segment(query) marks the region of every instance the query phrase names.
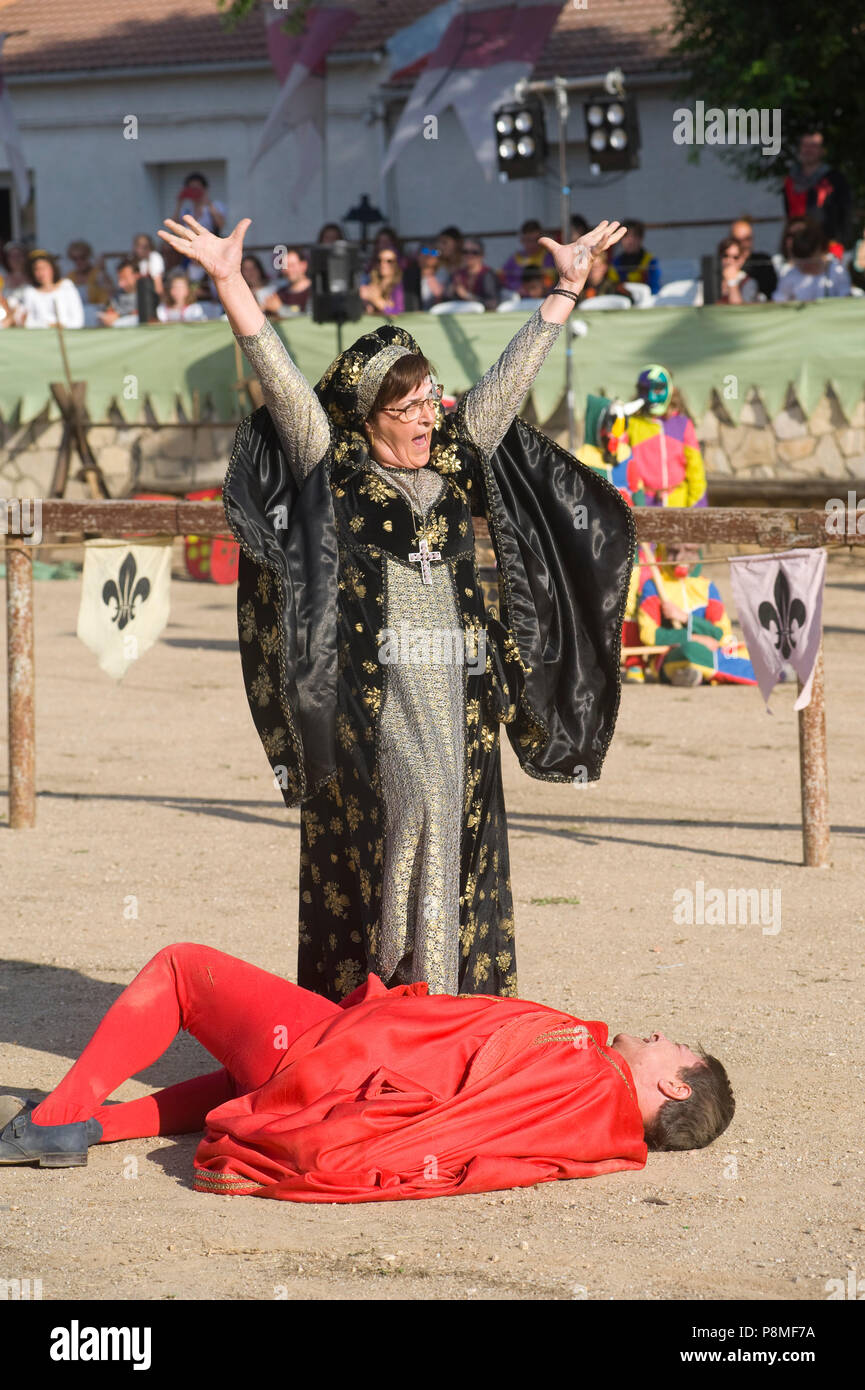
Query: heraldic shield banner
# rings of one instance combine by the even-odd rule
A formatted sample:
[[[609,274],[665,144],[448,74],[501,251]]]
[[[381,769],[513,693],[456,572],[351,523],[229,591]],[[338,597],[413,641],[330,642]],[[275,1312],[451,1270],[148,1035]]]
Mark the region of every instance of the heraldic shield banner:
[[[800,711],[810,703],[813,672],[821,642],[823,593],[826,565],[826,551],[820,547],[772,554],[730,558],[731,583],[740,621],[759,687],[768,706],[769,695],[789,663],[804,686],[793,707]]]
[[[172,544],[171,538],[155,537],[126,545],[113,540],[94,539],[86,542],[77,635],[97,657],[101,668],[116,680],[121,679],[130,665],[155,643],[165,626],[169,617]]]

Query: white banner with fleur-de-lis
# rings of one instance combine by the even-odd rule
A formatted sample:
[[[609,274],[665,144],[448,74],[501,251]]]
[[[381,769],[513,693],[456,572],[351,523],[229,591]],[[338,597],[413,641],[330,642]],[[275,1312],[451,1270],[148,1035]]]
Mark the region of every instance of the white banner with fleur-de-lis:
[[[803,686],[794,706],[797,711],[810,704],[813,673],[822,635],[822,608],[826,561],[826,549],[809,548],[799,550],[730,559],[731,586],[738,610],[738,616],[758,684],[768,709],[769,696],[787,664],[793,667]]]
[[[138,659],[156,642],[169,617],[172,541],[170,537],[141,538],[129,544],[107,539],[86,540],[77,635],[97,657],[101,668],[116,680],[121,679],[131,664]]]

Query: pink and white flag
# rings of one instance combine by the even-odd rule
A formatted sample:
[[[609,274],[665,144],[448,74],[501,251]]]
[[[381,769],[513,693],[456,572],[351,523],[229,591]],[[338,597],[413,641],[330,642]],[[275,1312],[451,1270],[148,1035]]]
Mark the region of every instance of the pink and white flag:
[[[14,179],[19,205],[23,207],[29,202],[31,194],[29,177],[21,143],[20,135],[11,102],[7,85],[4,80],[2,68],[2,48],[6,35],[0,33],[0,139],[5,147],[8,163]]]
[[[307,12],[303,31],[298,34],[287,33],[283,26],[293,6],[278,7],[268,0],[263,4],[269,56],[282,86],[263,129],[249,168],[250,173],[264,155],[290,131],[295,131],[297,162],[290,198],[292,206],[296,207],[300,196],[323,165],[324,142],[326,57],[335,43],[359,18],[353,8],[344,4],[318,3]]]
[[[826,549],[814,548],[756,556],[730,558],[731,584],[743,633],[760,690],[766,703],[786,664],[792,666],[804,686],[793,707],[798,711],[810,703],[813,674],[822,635],[822,609],[826,562]]]
[[[515,0],[510,5],[492,4],[490,0],[465,0],[458,14],[454,15],[416,83],[389,144],[381,172],[382,177],[406,146],[423,132],[425,120],[453,105],[488,181],[498,165],[492,118],[494,109],[507,96],[517,81],[530,76],[563,5],[545,0]]]

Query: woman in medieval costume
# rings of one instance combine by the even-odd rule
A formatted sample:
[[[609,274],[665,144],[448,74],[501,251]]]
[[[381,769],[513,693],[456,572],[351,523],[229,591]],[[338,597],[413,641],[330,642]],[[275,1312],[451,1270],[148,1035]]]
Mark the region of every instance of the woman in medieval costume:
[[[216,237],[187,215],[185,226],[167,219],[161,237],[212,275],[236,337],[260,381],[266,404],[241,423],[222,490],[227,519],[239,543],[238,618],[242,670],[252,715],[287,805],[302,808],[298,983],[337,1001],[373,972],[389,985],[425,979],[433,993],[517,995],[514,926],[499,747],[502,722],[524,771],[543,780],[569,782],[597,779],[618,711],[620,629],[633,555],[634,525],[617,490],[516,415],[520,404],[579,295],[594,254],[616,243],[625,230],[606,221],[571,246],[548,240],[560,281],[453,415],[445,418],[431,365],[409,333],[392,323],[367,332],[335,359],[313,391],[300,373],[239,273],[247,218],[227,238]],[[487,520],[499,570],[500,608],[487,614],[475,560],[473,514]]]

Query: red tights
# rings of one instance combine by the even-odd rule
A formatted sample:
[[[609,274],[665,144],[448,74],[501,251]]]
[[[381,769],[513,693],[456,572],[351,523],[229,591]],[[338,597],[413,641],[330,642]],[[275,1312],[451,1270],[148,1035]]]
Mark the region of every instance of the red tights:
[[[187,943],[166,947],[153,957],[112,1005],[79,1058],[53,1092],[32,1112],[35,1124],[54,1125],[96,1118],[103,1127],[103,1142],[201,1131],[208,1111],[231,1098],[259,1087],[273,1075],[290,1044],[321,1018],[339,1012],[338,1005],[248,963],[207,946]],[[169,1087],[137,1100],[106,1106],[101,1103],[124,1081],[159,1059],[181,1029],[190,1033],[222,1064],[219,1070]]]

